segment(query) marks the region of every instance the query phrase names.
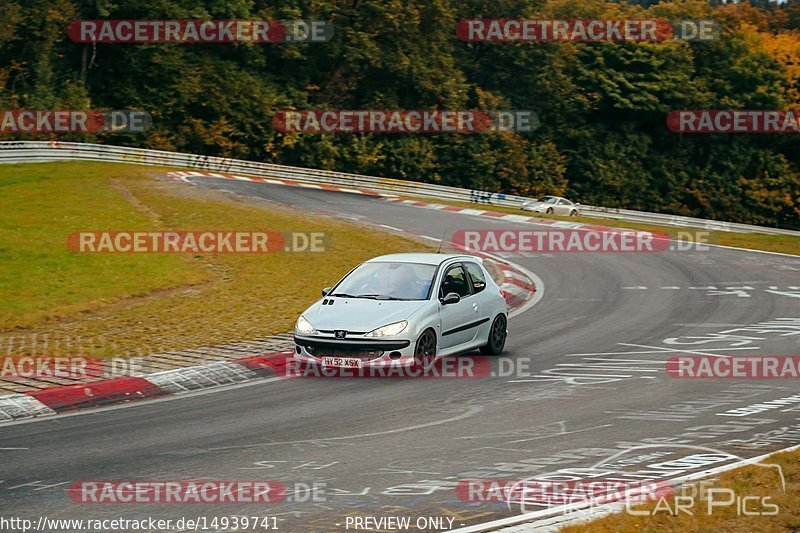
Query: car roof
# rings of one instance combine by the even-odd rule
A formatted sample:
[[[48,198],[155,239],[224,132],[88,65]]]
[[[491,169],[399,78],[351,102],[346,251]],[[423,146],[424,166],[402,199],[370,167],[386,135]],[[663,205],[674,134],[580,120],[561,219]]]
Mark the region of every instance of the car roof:
[[[380,256],[371,259],[366,262],[395,262],[414,263],[434,265],[439,265],[451,259],[473,260],[479,262],[483,262],[480,258],[475,256],[464,254],[419,253],[399,253]]]

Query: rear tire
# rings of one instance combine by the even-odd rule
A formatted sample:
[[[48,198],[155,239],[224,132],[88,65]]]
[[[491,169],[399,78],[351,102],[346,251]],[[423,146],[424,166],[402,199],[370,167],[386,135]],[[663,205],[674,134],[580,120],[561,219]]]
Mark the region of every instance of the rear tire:
[[[577,210],[572,210],[570,214],[571,217],[575,217],[579,215],[578,214]]]
[[[486,345],[480,347],[481,353],[485,355],[500,355],[503,351],[507,336],[507,321],[505,315],[499,314],[494,320],[490,329],[488,340]]]

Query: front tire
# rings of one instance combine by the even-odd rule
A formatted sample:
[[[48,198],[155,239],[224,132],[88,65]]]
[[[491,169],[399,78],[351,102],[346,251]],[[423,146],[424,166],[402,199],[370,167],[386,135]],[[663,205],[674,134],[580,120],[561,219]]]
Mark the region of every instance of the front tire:
[[[500,355],[503,351],[507,335],[507,321],[505,315],[501,314],[494,318],[494,320],[490,329],[488,340],[486,345],[480,347],[480,351],[485,355]]]
[[[417,341],[414,354],[415,361],[419,364],[426,364],[435,361],[437,340],[435,332],[429,328],[421,334]]]
[[[551,215],[555,212],[554,211],[553,208],[548,208],[547,207],[546,214]]]

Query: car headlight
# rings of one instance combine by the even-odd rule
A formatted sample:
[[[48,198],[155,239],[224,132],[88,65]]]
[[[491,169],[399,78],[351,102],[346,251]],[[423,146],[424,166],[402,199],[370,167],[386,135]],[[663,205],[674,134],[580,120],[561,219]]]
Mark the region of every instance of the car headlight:
[[[300,333],[307,334],[317,334],[317,330],[309,323],[305,317],[301,315],[298,319],[296,323],[296,331]]]
[[[408,322],[404,320],[402,321],[383,326],[374,330],[370,332],[365,335],[367,337],[375,337],[392,336],[396,335],[400,333],[408,326]]]

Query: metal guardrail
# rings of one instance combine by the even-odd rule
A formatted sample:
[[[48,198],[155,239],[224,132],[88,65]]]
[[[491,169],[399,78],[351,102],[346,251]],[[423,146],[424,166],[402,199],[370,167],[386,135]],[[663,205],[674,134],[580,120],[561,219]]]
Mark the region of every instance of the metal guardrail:
[[[343,187],[360,188],[382,193],[519,208],[523,202],[533,200],[526,197],[410,181],[280,165],[226,158],[147,149],[85,143],[34,141],[0,141],[0,163],[46,162],[80,160],[110,162],[195,169],[213,173],[218,172],[285,179],[308,183],[334,185]],[[603,218],[614,218],[627,221],[737,232],[800,236],[800,231],[700,219],[696,218],[581,205],[579,209],[584,216]]]

